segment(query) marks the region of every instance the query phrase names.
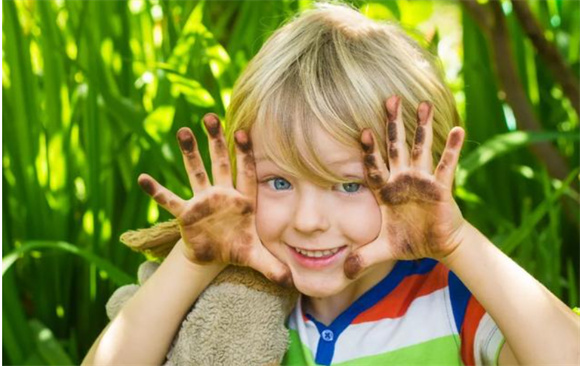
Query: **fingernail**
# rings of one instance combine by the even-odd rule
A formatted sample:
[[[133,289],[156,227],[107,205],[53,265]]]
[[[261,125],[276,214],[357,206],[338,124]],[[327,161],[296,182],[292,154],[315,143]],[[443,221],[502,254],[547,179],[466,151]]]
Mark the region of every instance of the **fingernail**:
[[[432,108],[432,104],[428,101],[424,101],[420,103],[417,114],[418,120],[421,124],[422,124],[426,123],[429,115]]]
[[[252,146],[250,141],[246,133],[242,130],[239,130],[234,133],[234,140],[239,149],[243,152],[246,153],[251,150]]]
[[[144,177],[140,176],[138,179],[138,183],[140,186],[148,195],[153,196],[154,194],[154,187],[151,181],[146,177]]]
[[[190,153],[193,151],[194,145],[194,140],[190,132],[187,128],[186,129],[185,127],[178,130],[177,135],[178,140],[180,147],[181,148],[183,152]]]
[[[387,109],[388,121],[391,122],[395,120],[397,115],[398,110],[400,103],[400,98],[399,96],[395,96],[388,99],[387,104]]]
[[[464,134],[463,130],[455,130],[450,133],[448,138],[449,140],[449,145],[454,149],[458,148],[462,143],[463,138]]]
[[[212,137],[216,137],[219,133],[220,129],[220,124],[219,120],[215,114],[210,113],[205,115],[203,119],[208,132]]]

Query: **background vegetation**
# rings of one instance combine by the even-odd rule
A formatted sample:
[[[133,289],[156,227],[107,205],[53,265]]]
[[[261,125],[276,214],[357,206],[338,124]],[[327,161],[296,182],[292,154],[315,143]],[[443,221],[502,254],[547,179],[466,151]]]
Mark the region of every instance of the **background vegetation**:
[[[210,111],[223,116],[235,79],[271,32],[287,18],[312,1],[44,1],[3,1],[2,149],[3,364],[78,364],[106,323],[105,302],[117,287],[135,280],[136,270],[143,257],[122,246],[118,239],[122,232],[169,219],[137,186],[137,176],[145,171],[185,198],[191,195],[174,135],[181,126],[190,126],[201,137],[201,116]],[[498,2],[414,1],[389,1],[351,2],[372,18],[399,21],[422,44],[441,57],[469,136],[458,173],[456,194],[465,216],[505,251],[570,306],[578,305],[578,80],[580,37],[579,2],[558,0]]]

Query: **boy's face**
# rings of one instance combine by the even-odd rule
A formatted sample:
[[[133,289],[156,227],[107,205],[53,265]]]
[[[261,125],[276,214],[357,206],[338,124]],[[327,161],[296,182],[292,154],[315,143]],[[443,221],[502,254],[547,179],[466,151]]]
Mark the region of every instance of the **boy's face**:
[[[345,277],[343,268],[345,260],[350,252],[376,238],[380,232],[381,215],[378,205],[371,191],[361,184],[364,180],[361,151],[343,146],[322,130],[317,130],[314,135],[320,158],[330,169],[356,183],[335,184],[331,187],[321,187],[308,180],[292,177],[269,160],[260,160],[265,155],[259,139],[253,139],[254,154],[256,158],[258,189],[256,220],[258,234],[262,242],[271,253],[288,265],[292,273],[294,284],[301,293],[314,297],[324,297],[338,294],[353,282]],[[308,251],[300,254],[296,249]]]

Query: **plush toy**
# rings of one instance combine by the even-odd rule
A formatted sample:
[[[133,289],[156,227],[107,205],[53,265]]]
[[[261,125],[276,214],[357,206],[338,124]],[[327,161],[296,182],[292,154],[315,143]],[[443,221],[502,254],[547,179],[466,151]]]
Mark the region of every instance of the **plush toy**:
[[[275,365],[280,363],[288,347],[288,331],[283,323],[296,302],[298,294],[295,290],[284,289],[268,280],[260,273],[248,267],[229,266],[218,275],[199,297],[183,321],[166,357],[165,365]],[[171,250],[180,237],[177,221],[173,220],[147,229],[125,232],[120,240],[134,250],[145,253],[149,258],[163,259]],[[148,260],[139,267],[138,274],[139,285],[134,284],[123,286],[116,290],[106,305],[107,315],[112,320],[118,313],[123,305],[155,271],[160,266],[157,261]]]

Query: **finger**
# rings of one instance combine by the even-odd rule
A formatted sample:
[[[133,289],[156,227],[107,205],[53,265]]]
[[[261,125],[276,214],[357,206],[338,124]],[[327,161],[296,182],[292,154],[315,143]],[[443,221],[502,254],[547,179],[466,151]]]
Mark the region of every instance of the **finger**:
[[[220,122],[217,116],[213,113],[209,113],[204,116],[203,120],[209,135],[210,154],[212,163],[212,172],[214,183],[214,185],[225,187],[233,187],[228,153]]]
[[[344,268],[345,276],[350,279],[353,280],[360,276],[363,271],[373,265],[387,260],[391,258],[391,254],[388,245],[381,240],[378,240],[362,246],[349,254],[345,261]]]
[[[401,100],[400,96],[392,96],[386,100],[387,116],[387,128],[388,156],[389,170],[392,175],[408,166],[409,156],[406,144],[406,139],[405,130],[402,118],[402,108],[400,108]]]
[[[255,201],[257,191],[256,174],[255,164],[250,136],[244,131],[240,130],[235,132],[234,137],[236,149],[237,173],[236,188],[247,197]]]
[[[454,127],[449,133],[445,148],[440,161],[435,171],[435,178],[445,186],[451,189],[460,153],[463,143],[465,135],[465,131],[460,127]]]
[[[293,288],[293,282],[291,272],[289,268],[267,250],[261,243],[260,245],[255,248],[251,255],[248,265],[260,272],[270,280],[284,287],[289,288]]]
[[[432,104],[426,101],[420,103],[417,113],[417,127],[415,132],[414,143],[411,152],[411,166],[419,169],[431,174],[433,170],[432,152],[433,128],[432,130],[433,111]]]
[[[163,186],[150,176],[146,174],[141,174],[138,178],[138,183],[143,190],[150,196],[161,206],[169,212],[175,217],[179,216],[186,202]]]
[[[379,150],[376,145],[371,131],[367,129],[364,129],[361,134],[361,138],[360,140],[363,151],[363,162],[365,174],[365,178],[370,189],[377,195],[382,187],[386,185],[389,177],[389,172],[381,155]]]
[[[199,153],[195,137],[191,130],[189,128],[183,127],[177,131],[177,137],[182,154],[184,163],[188,176],[191,187],[194,193],[199,192],[211,186],[201,157]]]

